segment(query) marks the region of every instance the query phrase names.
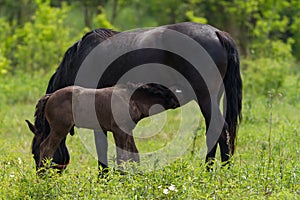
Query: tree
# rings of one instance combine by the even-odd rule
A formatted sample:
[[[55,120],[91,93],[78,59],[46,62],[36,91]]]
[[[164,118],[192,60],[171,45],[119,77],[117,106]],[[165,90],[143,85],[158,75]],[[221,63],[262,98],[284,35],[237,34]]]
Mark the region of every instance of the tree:
[[[24,24],[25,22],[29,20],[31,16],[34,12],[36,5],[34,1],[32,0],[21,0],[17,1],[5,0],[0,0],[0,17],[2,17],[6,18],[11,25],[15,23],[20,26]]]

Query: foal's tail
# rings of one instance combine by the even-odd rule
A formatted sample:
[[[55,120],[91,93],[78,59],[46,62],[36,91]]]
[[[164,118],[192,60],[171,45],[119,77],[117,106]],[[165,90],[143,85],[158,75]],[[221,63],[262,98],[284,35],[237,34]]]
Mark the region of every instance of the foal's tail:
[[[35,116],[35,120],[34,125],[35,123],[36,133],[34,134],[47,133],[44,135],[48,135],[50,131],[50,128],[48,122],[45,117],[45,113],[44,112],[46,104],[48,100],[51,95],[52,94],[46,94],[39,100],[36,106]]]
[[[225,92],[226,98],[224,98],[224,103],[225,103],[224,107],[226,112],[226,116],[225,119],[228,125],[228,130],[230,138],[229,143],[232,155],[234,154],[235,148],[235,144],[237,129],[238,125],[242,118],[242,112],[241,114],[242,106],[242,81],[240,71],[240,67],[239,56],[236,45],[233,40],[228,33],[221,31],[216,32],[216,33],[222,45],[227,51],[227,70],[224,78],[224,82]]]

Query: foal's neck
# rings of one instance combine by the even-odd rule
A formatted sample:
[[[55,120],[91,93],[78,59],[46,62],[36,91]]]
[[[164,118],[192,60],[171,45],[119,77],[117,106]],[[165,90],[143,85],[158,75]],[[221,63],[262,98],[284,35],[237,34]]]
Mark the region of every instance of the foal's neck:
[[[135,96],[135,98],[131,99],[134,101],[142,115],[141,118],[147,117],[164,111],[164,110],[168,109],[165,104],[165,100],[162,99],[158,97],[149,96],[145,95],[137,95],[139,96]]]

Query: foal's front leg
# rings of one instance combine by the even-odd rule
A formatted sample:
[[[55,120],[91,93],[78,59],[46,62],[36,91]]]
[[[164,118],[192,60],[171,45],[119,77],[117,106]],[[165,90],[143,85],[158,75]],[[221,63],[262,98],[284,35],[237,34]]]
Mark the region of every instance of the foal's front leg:
[[[68,132],[67,130],[65,134],[61,134],[53,130],[51,130],[49,136],[41,143],[40,148],[40,158],[39,167],[43,166],[43,164],[42,162],[46,159],[51,159],[53,156],[55,152],[59,146],[59,145],[63,139],[63,138],[67,136]]]
[[[140,161],[138,150],[135,144],[134,138],[131,131],[128,133],[125,132],[118,128],[116,128],[113,132],[114,139],[116,144],[117,162],[118,165],[121,165],[123,162],[132,161],[139,163]]]

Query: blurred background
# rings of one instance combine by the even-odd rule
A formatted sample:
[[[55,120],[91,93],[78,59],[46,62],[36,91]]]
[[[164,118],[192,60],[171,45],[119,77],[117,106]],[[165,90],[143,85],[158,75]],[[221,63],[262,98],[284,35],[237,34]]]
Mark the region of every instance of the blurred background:
[[[246,197],[259,199],[269,197],[276,199],[298,199],[300,192],[300,159],[299,155],[300,149],[300,72],[300,0],[88,0],[84,1],[38,0],[0,0],[0,156],[0,199],[59,199],[75,199],[81,196],[92,199],[114,199],[138,197],[144,195],[146,199],[239,199]],[[153,26],[189,21],[208,24],[230,33],[236,42],[240,53],[241,67],[243,82],[243,120],[238,132],[237,149],[231,170],[217,170],[210,174],[203,168],[205,152],[200,152],[205,144],[205,125],[203,119],[199,124],[199,129],[194,131],[194,144],[178,162],[163,170],[141,176],[128,176],[110,178],[108,182],[97,182],[97,162],[84,145],[78,133],[67,139],[72,160],[65,176],[60,176],[59,181],[46,179],[37,181],[32,156],[30,151],[32,136],[24,121],[26,119],[33,121],[36,102],[45,92],[49,80],[61,61],[68,48],[90,30],[101,27],[120,31]],[[158,134],[146,141],[137,140],[137,146],[141,153],[157,147],[164,147],[174,136],[181,121],[179,109],[167,113],[170,117]],[[133,134],[140,135],[152,131],[147,124],[158,125],[163,121],[157,117],[152,121],[148,119],[141,122]],[[190,104],[185,109],[191,113],[186,119],[186,126],[196,125],[195,118],[201,115],[197,104]],[[163,189],[175,183],[178,192],[168,198]],[[93,144],[93,135],[91,131],[85,134],[90,137],[89,141]],[[113,156],[109,156],[110,162],[114,163]],[[139,127],[146,127],[146,131]]]
[[[0,0],[0,106],[17,103],[33,103],[44,93],[49,79],[61,61],[65,52],[72,44],[80,39],[84,34],[93,29],[102,27],[121,31],[145,27],[153,27],[161,25],[187,21],[209,24],[230,33],[237,43],[241,58],[241,71],[244,83],[244,108],[252,109],[254,98],[268,99],[270,94],[274,95],[292,106],[298,106],[300,99],[300,76],[299,72],[300,48],[300,1],[296,0],[167,0],[88,0],[84,1],[38,0],[21,0],[17,1],[5,0]]]
[[[67,48],[89,30],[101,27],[114,29],[120,31],[144,27],[150,27],[186,21],[190,21],[210,24],[231,34],[238,44],[242,57],[249,59],[258,59],[268,57],[280,62],[289,62],[296,59],[300,59],[300,35],[300,1],[296,0],[262,0],[166,0],[162,1],[156,0],[104,0],[68,1],[54,0],[50,1],[36,0],[21,0],[17,1],[5,0],[0,0],[0,36],[1,40],[0,49],[0,68],[2,74],[14,72],[16,70],[53,70],[58,64]]]
[[[32,93],[43,94],[49,79],[61,61],[66,50],[87,32],[93,29],[102,27],[121,31],[145,27],[152,27],[167,24],[188,21],[209,24],[230,33],[237,43],[241,57],[241,69],[244,81],[245,96],[249,95],[251,99],[255,96],[268,97],[270,93],[279,94],[284,97],[289,95],[289,102],[295,105],[299,103],[300,97],[299,87],[300,83],[299,67],[300,51],[300,1],[296,0],[180,0],[88,0],[84,1],[38,0],[21,0],[17,1],[5,0],[0,0],[0,90],[5,91],[0,94],[0,104],[24,101],[35,102],[37,95],[31,95]],[[20,87],[21,83],[29,87]]]

